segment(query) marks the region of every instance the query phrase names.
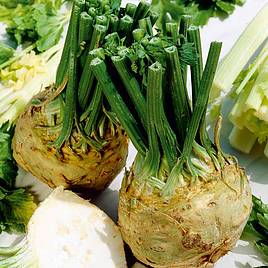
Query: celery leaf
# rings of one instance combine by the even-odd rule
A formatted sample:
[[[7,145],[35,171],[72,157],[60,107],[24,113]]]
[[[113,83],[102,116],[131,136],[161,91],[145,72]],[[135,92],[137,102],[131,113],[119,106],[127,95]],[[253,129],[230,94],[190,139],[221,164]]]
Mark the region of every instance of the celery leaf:
[[[232,14],[237,4],[238,5],[243,5],[246,0],[215,0],[211,1],[193,0],[178,0],[174,1],[168,0],[153,0],[152,3],[153,9],[159,13],[159,21],[158,26],[163,27],[165,23],[171,19],[175,21],[179,21],[182,15],[191,15],[193,19],[193,24],[199,26],[206,25],[210,17],[216,17],[224,18],[229,15]]]
[[[68,21],[68,16],[61,14],[59,10],[64,1],[62,0],[49,1],[47,0],[39,0],[31,1],[32,4],[23,5],[21,4],[11,6],[2,4],[0,0],[0,21],[6,23],[7,25],[6,31],[17,43],[19,45],[25,42],[36,43],[37,47],[36,48],[38,52],[42,52],[48,49],[57,44],[60,38],[63,31],[63,25]]]
[[[36,207],[33,196],[27,189],[15,187],[15,181],[17,174],[18,169],[14,159],[12,155],[11,143],[14,132],[14,128],[7,123],[1,126],[0,131],[0,198],[0,234],[2,231],[11,232],[24,232],[27,224],[30,218]]]

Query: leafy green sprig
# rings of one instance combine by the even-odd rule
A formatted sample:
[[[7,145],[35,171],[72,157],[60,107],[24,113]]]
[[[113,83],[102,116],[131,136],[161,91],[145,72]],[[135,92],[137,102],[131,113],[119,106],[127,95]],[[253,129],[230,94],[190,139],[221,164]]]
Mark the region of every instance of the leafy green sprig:
[[[7,122],[0,127],[0,153],[1,151],[0,160],[0,233],[4,231],[9,232],[24,232],[30,218],[36,207],[33,196],[27,189],[23,188],[17,188],[15,185],[15,180],[17,175],[18,169],[15,161],[12,155],[11,143],[14,132],[14,127],[10,127],[10,126]]]
[[[179,22],[183,15],[188,15],[192,16],[192,23],[197,26],[202,26],[208,23],[209,18],[217,16],[217,17],[224,18],[233,13],[234,9],[238,4],[240,6],[244,4],[245,0],[217,0],[213,1],[191,0],[178,0],[174,1],[166,0],[152,0],[153,11],[154,10],[160,14],[159,22],[159,26],[165,28],[165,23],[171,20]]]
[[[61,13],[60,8],[64,1],[60,0],[52,1],[44,0],[26,1],[6,1],[2,0],[0,3],[0,21],[5,23],[7,25],[6,30],[9,35],[15,40],[18,45],[23,44],[26,42],[35,44],[37,52],[42,52],[47,50],[58,43],[62,34],[64,25],[68,22],[69,18],[68,12],[65,14]]]

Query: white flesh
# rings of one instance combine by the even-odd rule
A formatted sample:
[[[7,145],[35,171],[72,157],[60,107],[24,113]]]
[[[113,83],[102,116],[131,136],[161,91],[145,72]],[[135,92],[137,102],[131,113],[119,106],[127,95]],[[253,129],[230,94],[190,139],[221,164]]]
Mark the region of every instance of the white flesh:
[[[60,187],[55,190],[40,206],[36,211],[30,221],[28,228],[28,240],[33,253],[37,257],[39,268],[95,268],[127,268],[122,239],[119,230],[112,220],[101,210],[75,194]]]

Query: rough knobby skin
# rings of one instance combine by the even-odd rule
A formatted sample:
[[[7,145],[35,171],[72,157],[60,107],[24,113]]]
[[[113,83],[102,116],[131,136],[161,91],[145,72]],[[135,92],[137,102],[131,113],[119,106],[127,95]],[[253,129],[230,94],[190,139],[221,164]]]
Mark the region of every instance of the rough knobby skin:
[[[125,177],[120,191],[119,212],[119,224],[123,238],[130,247],[136,258],[148,266],[165,268],[171,267],[184,268],[211,267],[216,261],[234,247],[241,234],[250,214],[252,204],[251,199],[251,192],[247,176],[244,171],[235,164],[227,164],[220,172],[214,172],[208,182],[201,181],[197,183],[176,189],[175,193],[169,201],[165,201],[159,194],[159,190],[154,190],[146,183],[141,184],[139,178],[136,178],[134,168]]]
[[[74,127],[69,143],[65,143],[59,152],[52,146],[48,144],[55,141],[59,134],[59,131],[56,126],[50,129],[46,127],[48,114],[45,106],[35,107],[37,106],[28,105],[27,109],[20,117],[17,122],[12,146],[15,159],[20,166],[51,187],[63,186],[70,189],[78,191],[93,192],[100,191],[107,187],[122,169],[125,165],[128,151],[128,141],[125,133],[120,126],[116,126],[113,134],[108,127],[104,137],[107,142],[104,148],[100,151],[90,148],[85,153],[80,147],[76,148],[75,144],[79,144],[82,139],[81,135],[79,135]],[[60,111],[56,111],[51,116],[56,118],[57,122]]]

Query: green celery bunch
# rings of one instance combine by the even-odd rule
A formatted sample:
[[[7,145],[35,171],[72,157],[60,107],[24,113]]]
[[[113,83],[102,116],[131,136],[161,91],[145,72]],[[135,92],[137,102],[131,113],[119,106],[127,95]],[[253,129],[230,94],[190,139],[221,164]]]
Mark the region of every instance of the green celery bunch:
[[[23,188],[19,188],[15,187],[15,180],[17,175],[18,169],[14,159],[13,159],[11,147],[11,143],[14,131],[14,127],[10,127],[8,123],[6,123],[1,126],[0,131],[0,153],[1,151],[0,159],[0,233],[4,231],[9,232],[24,232],[27,224],[30,218],[36,207],[32,194]]]
[[[232,85],[240,73],[244,68],[249,61],[255,54],[268,37],[268,18],[267,14],[268,10],[268,4],[266,4],[252,20],[247,26],[243,32],[237,40],[227,55],[222,59],[221,63],[218,67],[214,81],[212,91],[210,97],[210,102],[221,101],[221,95],[225,95],[231,91]]]
[[[234,125],[233,129],[229,137],[230,142],[233,147],[245,153],[249,153],[256,142],[267,144],[268,132],[268,42],[253,63],[245,70],[242,71],[235,81],[234,86],[235,103],[229,114],[229,119]],[[265,145],[264,154],[268,157],[268,145]]]

